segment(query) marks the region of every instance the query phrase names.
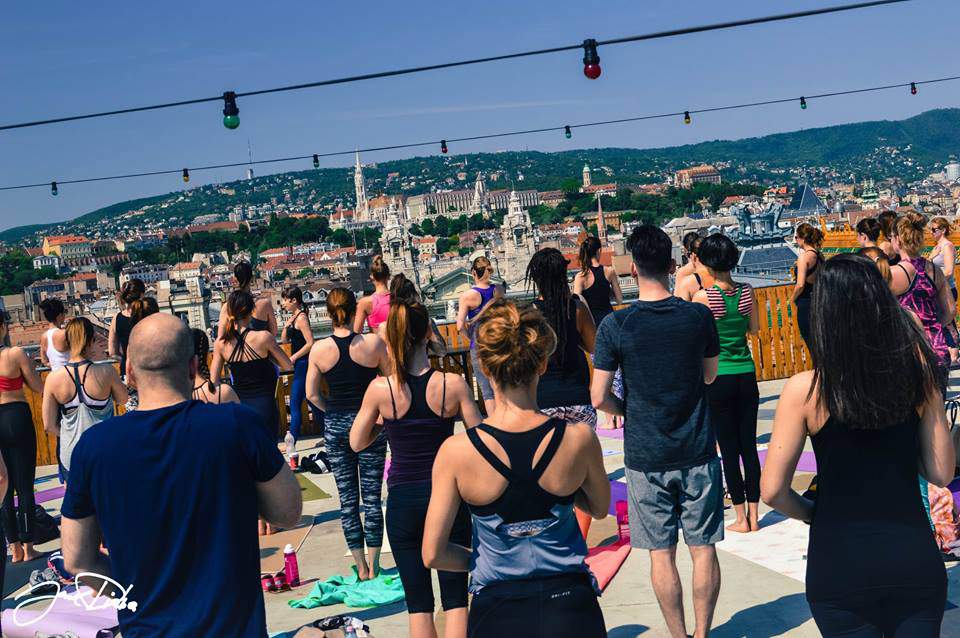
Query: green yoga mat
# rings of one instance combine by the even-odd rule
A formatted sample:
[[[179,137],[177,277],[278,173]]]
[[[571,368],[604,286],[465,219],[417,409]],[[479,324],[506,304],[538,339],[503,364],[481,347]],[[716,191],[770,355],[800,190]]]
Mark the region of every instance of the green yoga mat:
[[[301,474],[296,474],[297,481],[300,485],[303,499],[303,502],[330,498],[331,496],[312,482],[309,478]]]
[[[307,609],[342,603],[350,607],[376,607],[404,600],[405,596],[397,569],[381,569],[380,574],[374,580],[359,581],[355,566],[349,575],[335,575],[325,581],[316,583],[308,596],[304,599],[288,601],[289,607]]]

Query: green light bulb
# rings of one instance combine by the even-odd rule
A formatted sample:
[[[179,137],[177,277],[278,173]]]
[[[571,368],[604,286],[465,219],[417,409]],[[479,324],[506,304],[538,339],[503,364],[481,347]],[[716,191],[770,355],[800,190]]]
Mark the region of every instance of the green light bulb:
[[[223,123],[225,127],[232,130],[238,128],[240,124],[239,115],[228,115],[224,116]]]

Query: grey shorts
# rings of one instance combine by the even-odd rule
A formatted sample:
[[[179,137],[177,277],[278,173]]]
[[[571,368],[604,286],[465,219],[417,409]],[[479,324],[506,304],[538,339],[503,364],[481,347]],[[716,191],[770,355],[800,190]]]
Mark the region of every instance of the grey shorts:
[[[471,349],[470,354],[473,372],[480,390],[482,399],[485,400],[492,400],[494,397],[493,389],[489,381],[482,371],[480,365],[478,356],[475,349]]]
[[[632,547],[642,549],[667,549],[678,544],[678,529],[683,529],[685,543],[689,546],[712,545],[724,539],[723,496],[720,460],[716,458],[704,464],[685,469],[660,472],[639,472],[627,468],[626,473],[629,495],[629,521]]]

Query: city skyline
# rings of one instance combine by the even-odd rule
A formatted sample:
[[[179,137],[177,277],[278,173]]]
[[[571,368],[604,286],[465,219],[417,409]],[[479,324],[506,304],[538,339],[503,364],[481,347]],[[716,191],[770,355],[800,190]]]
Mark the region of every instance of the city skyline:
[[[242,125],[236,132],[223,129],[217,104],[0,133],[0,138],[17,153],[0,153],[1,185],[243,160],[251,143],[254,159],[544,125],[715,105],[949,75],[949,61],[935,46],[948,37],[949,14],[958,7],[936,0],[652,42],[600,48],[604,76],[594,82],[584,79],[578,54],[564,54],[239,101]],[[268,15],[268,8],[235,3],[236,24],[226,24],[211,7],[192,8],[190,16],[135,11],[112,3],[96,8],[67,7],[40,23],[40,8],[15,7],[0,50],[10,47],[10,59],[32,49],[31,59],[0,69],[0,76],[20,99],[0,106],[0,121],[7,122],[267,86],[564,43],[772,13],[763,2],[744,2],[735,13],[695,1],[682,16],[661,1],[642,8],[621,1],[604,8],[603,19],[585,26],[580,5],[564,4],[550,13],[496,2],[464,12],[414,3],[385,9],[380,19],[393,28],[352,39],[329,24],[365,23],[359,7],[333,7],[323,16],[307,6],[298,20]],[[904,118],[928,109],[954,105],[960,86],[923,86],[917,96],[896,92],[815,102],[802,113],[794,104],[697,117],[694,126],[657,122],[575,131],[572,141],[552,134],[451,146],[451,153],[533,149],[548,151],[609,146],[651,148],[720,138],[732,139],[855,121]],[[0,193],[0,228],[70,219],[110,203],[184,188],[177,175],[62,188],[58,199],[43,189]],[[193,174],[190,186],[243,178],[244,168]],[[405,151],[369,154],[364,161],[381,161],[423,154]],[[725,53],[723,68],[702,64],[721,47]],[[258,174],[296,170],[300,165],[261,166]],[[323,167],[350,166],[352,157],[321,160]],[[779,11],[810,9],[823,3],[793,2]],[[327,39],[317,43],[303,38],[318,31]],[[459,24],[459,30],[429,28],[433,24]],[[916,46],[918,28],[928,44]]]

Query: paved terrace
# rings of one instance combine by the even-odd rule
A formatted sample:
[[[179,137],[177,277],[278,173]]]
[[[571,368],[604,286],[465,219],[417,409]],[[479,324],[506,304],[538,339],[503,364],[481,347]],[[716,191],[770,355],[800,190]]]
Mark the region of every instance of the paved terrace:
[[[761,504],[762,529],[757,533],[742,535],[728,532],[726,540],[718,546],[723,581],[712,635],[720,637],[766,636],[819,637],[803,595],[808,526],[782,517]],[[364,620],[378,638],[395,638],[408,635],[406,612],[403,602],[373,609],[349,609],[343,605],[307,610],[289,608],[287,600],[305,597],[317,579],[323,580],[336,573],[348,573],[351,564],[340,529],[338,503],[332,475],[303,474],[306,500],[302,529],[261,539],[263,568],[277,570],[282,544],[288,542],[288,534],[304,539],[298,553],[301,577],[306,583],[295,591],[265,595],[269,635],[290,638],[300,626],[329,615],[349,613]],[[634,550],[600,599],[610,637],[616,638],[668,636],[650,583],[648,553]],[[783,380],[760,383],[761,401],[758,422],[758,448],[765,449]],[[960,636],[960,571],[948,564],[950,586],[942,636]],[[612,480],[624,481],[623,441],[601,429],[606,468]],[[44,566],[39,562],[7,566],[3,608],[13,607],[12,593],[23,588],[30,570]],[[593,525],[588,543],[593,546],[616,539],[616,521],[612,516]],[[677,554],[687,602],[688,629],[692,631],[692,603],[690,599],[691,562],[682,546]],[[58,487],[54,466],[38,467],[37,491]],[[807,486],[812,476],[811,453],[803,458],[794,483],[799,490]],[[301,455],[318,444],[317,439],[306,439],[300,442]],[[55,498],[42,503],[57,516],[61,501]],[[48,552],[59,547],[58,539],[39,547]],[[392,554],[384,552],[383,566],[393,567]],[[953,389],[960,389],[960,372],[952,380]],[[732,509],[727,509],[728,523],[733,517]]]

